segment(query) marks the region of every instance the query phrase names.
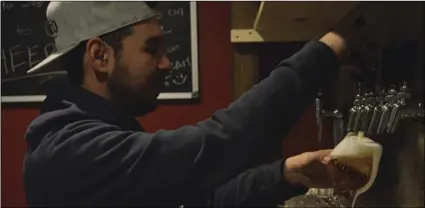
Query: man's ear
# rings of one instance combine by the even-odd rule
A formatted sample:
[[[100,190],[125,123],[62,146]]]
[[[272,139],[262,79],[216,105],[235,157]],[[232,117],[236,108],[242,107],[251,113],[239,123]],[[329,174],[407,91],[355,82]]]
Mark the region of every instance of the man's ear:
[[[114,61],[110,59],[110,54],[109,56],[110,50],[108,50],[107,45],[104,41],[97,37],[88,40],[86,44],[86,51],[88,55],[88,60],[89,64],[95,71],[96,72],[103,73],[107,73],[109,74],[113,68],[110,63]]]

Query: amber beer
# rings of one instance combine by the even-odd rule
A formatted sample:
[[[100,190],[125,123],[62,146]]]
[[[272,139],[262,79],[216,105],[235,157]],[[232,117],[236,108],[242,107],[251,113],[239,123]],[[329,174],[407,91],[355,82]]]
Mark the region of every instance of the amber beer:
[[[336,156],[332,159],[328,169],[332,178],[331,178],[334,183],[335,187],[342,190],[356,190],[361,188],[366,185],[370,178],[371,172],[373,165],[373,156],[366,157],[351,155],[352,156],[345,155],[347,156]]]

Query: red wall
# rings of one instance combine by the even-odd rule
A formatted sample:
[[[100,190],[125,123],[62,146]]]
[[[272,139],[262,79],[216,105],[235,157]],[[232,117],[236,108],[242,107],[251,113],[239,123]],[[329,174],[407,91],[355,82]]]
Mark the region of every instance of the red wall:
[[[206,118],[217,109],[225,107],[230,103],[232,95],[232,88],[231,84],[232,76],[231,68],[232,62],[232,46],[230,42],[230,2],[200,2],[198,7],[199,29],[199,56],[201,99],[200,104],[186,105],[174,105],[161,106],[153,113],[143,118],[139,119],[148,131],[154,131],[159,128],[172,129],[187,124],[193,124],[200,120]],[[24,154],[26,150],[26,144],[24,140],[24,133],[31,120],[35,118],[39,113],[39,109],[18,108],[2,109],[2,124],[1,128],[2,140],[2,206],[25,206],[25,196],[23,191],[22,174],[22,163]]]
[[[232,84],[232,46],[230,42],[230,2],[199,2],[198,12],[199,24],[199,52],[201,100],[199,104],[185,105],[168,105],[159,107],[155,112],[139,119],[143,124],[147,131],[154,131],[161,128],[166,129],[172,129],[187,124],[194,124],[212,114],[215,110],[225,107],[231,102]],[[31,120],[35,118],[39,113],[38,109],[32,108],[8,108],[2,110],[1,134],[2,144],[2,168],[1,177],[2,191],[1,201],[2,206],[8,207],[25,206],[25,197],[23,189],[22,176],[22,163],[24,154],[26,150],[26,144],[24,140],[24,133]],[[293,130],[288,138],[284,141],[283,148],[285,155],[291,155],[308,150],[317,149],[318,145],[315,141],[316,136],[316,132],[314,120],[314,109],[313,105]]]

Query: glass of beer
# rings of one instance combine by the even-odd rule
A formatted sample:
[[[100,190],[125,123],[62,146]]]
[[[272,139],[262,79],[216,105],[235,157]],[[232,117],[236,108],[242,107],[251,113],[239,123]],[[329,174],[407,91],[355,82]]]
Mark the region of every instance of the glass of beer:
[[[383,149],[381,145],[368,138],[363,136],[363,134],[357,135],[350,132],[333,150],[330,155],[332,159],[331,163],[328,167],[335,189],[339,191],[351,191],[355,193],[354,195],[353,204],[355,203],[357,196],[367,191],[373,184],[376,178],[378,172],[380,159],[382,155]],[[336,197],[339,197],[337,193]]]

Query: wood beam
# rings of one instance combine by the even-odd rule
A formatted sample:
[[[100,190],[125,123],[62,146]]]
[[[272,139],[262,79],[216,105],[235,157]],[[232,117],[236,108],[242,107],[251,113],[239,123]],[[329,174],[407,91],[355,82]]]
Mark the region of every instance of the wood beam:
[[[233,98],[235,99],[248,90],[258,81],[259,72],[258,50],[254,45],[250,44],[234,44],[233,61]],[[253,28],[255,20],[260,3],[258,2],[232,2],[232,18],[231,20],[232,28],[238,29],[249,28]]]

